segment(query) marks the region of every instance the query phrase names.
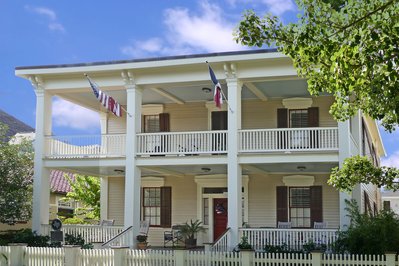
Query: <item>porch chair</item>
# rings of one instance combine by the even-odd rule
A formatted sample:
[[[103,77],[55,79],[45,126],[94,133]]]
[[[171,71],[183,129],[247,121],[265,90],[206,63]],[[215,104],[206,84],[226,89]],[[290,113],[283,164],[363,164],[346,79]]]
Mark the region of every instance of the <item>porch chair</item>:
[[[115,221],[116,220],[111,219],[109,220],[103,219],[105,220],[101,220],[100,225],[101,226],[113,226]]]
[[[280,222],[279,220],[278,224],[278,228],[281,229],[290,229],[292,225],[292,223],[290,222]]]
[[[149,221],[145,220],[141,221],[140,220],[140,224],[139,235],[142,235],[147,236],[148,234],[150,223]]]
[[[327,222],[314,222],[314,229],[323,229],[327,228]]]
[[[165,248],[167,244],[170,243],[172,244],[172,247],[175,247],[176,243],[177,245],[179,241],[183,242],[183,237],[181,231],[181,229],[182,225],[173,225],[170,231],[165,231],[164,234],[164,246]]]

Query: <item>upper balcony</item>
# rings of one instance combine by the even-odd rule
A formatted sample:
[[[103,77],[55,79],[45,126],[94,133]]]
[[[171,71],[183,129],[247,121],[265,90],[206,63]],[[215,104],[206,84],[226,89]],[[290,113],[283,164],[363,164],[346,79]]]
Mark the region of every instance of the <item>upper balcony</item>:
[[[322,127],[320,128],[294,128],[272,129],[248,129],[239,131],[239,154],[257,153],[294,152],[331,152],[338,151],[338,127]],[[208,155],[216,154],[220,155],[227,154],[228,150],[227,134],[227,130],[209,131],[173,132],[141,133],[137,134],[137,146],[136,155],[141,157],[156,156],[175,156]],[[45,144],[45,158],[100,158],[121,157],[125,157],[125,146],[126,134],[110,134],[108,135],[70,136],[46,137]]]

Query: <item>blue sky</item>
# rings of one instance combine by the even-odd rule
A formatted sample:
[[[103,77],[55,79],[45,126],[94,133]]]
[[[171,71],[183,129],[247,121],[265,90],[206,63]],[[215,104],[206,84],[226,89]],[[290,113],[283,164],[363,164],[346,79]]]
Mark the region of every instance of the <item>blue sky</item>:
[[[0,0],[0,37],[0,95],[2,99],[0,109],[34,127],[35,123],[35,94],[28,81],[15,77],[13,68],[21,66],[76,63],[186,54],[240,50],[248,48],[239,46],[232,40],[232,31],[240,19],[243,9],[254,9],[261,14],[269,12],[279,16],[286,22],[295,20],[297,11],[293,0],[219,0],[209,1],[205,0],[189,1],[185,0],[151,1],[130,1],[126,0],[102,1],[69,1],[55,0],[39,1]],[[98,116],[92,112],[56,98],[53,103],[53,130],[55,134],[83,134],[99,132]],[[399,166],[399,128],[394,134],[381,133],[388,156],[382,160],[384,164]]]

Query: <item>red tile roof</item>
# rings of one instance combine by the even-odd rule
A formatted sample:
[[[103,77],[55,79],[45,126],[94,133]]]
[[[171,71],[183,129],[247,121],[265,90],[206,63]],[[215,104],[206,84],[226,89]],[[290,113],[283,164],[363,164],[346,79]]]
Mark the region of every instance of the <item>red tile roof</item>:
[[[66,193],[71,191],[71,188],[65,176],[66,175],[68,175],[73,181],[75,180],[75,176],[73,174],[57,170],[52,170],[50,173],[50,188],[52,192],[66,194]]]

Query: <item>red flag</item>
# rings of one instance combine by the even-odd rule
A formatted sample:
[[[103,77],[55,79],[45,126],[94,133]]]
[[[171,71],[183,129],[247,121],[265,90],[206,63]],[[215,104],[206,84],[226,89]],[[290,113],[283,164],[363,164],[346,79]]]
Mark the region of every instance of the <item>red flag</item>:
[[[100,101],[102,105],[114,114],[119,117],[123,116],[122,115],[120,104],[116,101],[110,96],[106,94],[97,87],[96,84],[94,84],[88,76],[86,76],[89,82],[94,94],[99,101]]]

